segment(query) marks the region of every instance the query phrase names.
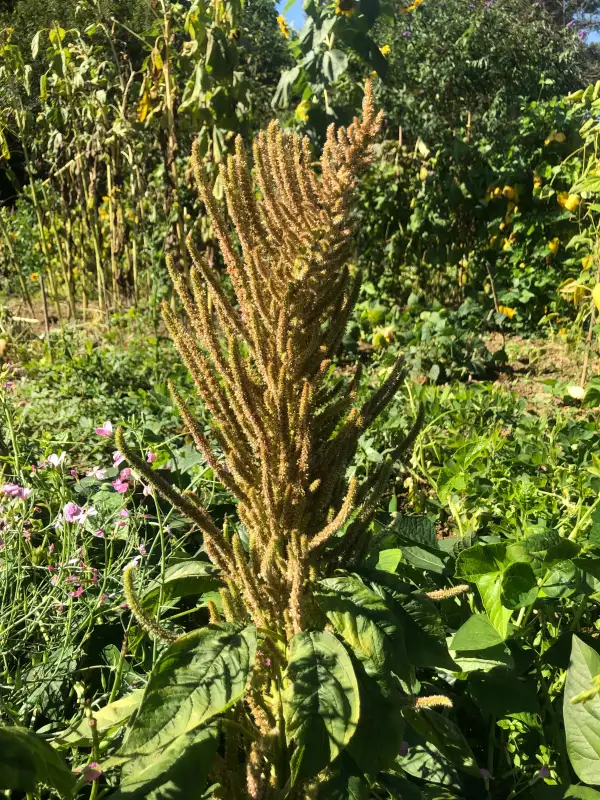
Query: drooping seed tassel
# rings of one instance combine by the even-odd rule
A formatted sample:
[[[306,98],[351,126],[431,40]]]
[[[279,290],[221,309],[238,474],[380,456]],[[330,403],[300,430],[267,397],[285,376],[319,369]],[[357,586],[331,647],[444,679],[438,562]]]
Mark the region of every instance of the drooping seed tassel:
[[[157,639],[166,643],[173,643],[179,638],[178,635],[171,632],[162,627],[159,623],[147,614],[140,602],[135,591],[133,580],[133,573],[136,568],[132,563],[125,568],[123,575],[124,592],[127,602],[132,613],[141,628],[147,633]]]
[[[464,585],[459,585],[445,589],[434,590],[430,592],[425,592],[424,595],[432,600],[443,600],[452,598],[468,592],[472,589],[469,585],[463,584]]]

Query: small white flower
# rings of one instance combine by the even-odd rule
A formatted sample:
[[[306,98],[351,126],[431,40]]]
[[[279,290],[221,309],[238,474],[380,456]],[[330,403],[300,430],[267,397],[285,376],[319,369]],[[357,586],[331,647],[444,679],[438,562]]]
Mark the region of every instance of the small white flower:
[[[64,460],[66,456],[66,452],[61,451],[60,456],[54,453],[47,457],[47,461],[53,466],[57,468],[61,465]]]

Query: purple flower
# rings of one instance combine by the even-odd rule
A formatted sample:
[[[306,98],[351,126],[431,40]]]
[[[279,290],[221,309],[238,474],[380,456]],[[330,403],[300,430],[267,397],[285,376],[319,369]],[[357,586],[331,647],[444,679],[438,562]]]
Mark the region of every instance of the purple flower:
[[[402,35],[405,37],[409,37],[411,36],[411,32],[407,29],[405,29]]]
[[[71,469],[70,471],[70,475],[75,479],[77,479],[78,475],[78,473],[76,469]]]
[[[144,545],[143,543],[139,545],[139,549],[138,547],[139,552],[142,556],[147,555],[147,550],[145,544]]]
[[[566,27],[568,28],[572,27],[575,23],[575,19],[572,19],[567,23]]]
[[[129,483],[125,481],[121,480],[121,478],[117,478],[116,480],[112,482],[113,487],[115,491],[121,494],[126,493],[129,487]]]
[[[483,768],[480,769],[480,774],[482,778],[487,779],[492,779],[492,777],[490,773],[487,769]]]
[[[578,38],[583,41],[584,40],[586,36],[586,32],[581,30],[577,32],[577,34]]]
[[[157,456],[156,453],[152,452],[153,451],[148,451],[147,456],[147,463],[152,463],[156,460]]]
[[[99,436],[106,437],[110,437],[113,432],[113,428],[111,420],[106,420],[101,427],[95,428],[95,433]]]
[[[400,748],[400,752],[399,754],[404,757],[408,755],[409,749],[409,747],[408,742],[404,741],[401,744]]]
[[[26,488],[22,487],[17,484],[13,483],[9,483],[0,487],[0,491],[8,496],[13,499],[17,498],[23,500],[27,498],[31,494],[32,490],[31,488]]]
[[[550,771],[548,767],[544,765],[539,770],[536,777],[540,779],[544,779],[549,777],[550,775]]]

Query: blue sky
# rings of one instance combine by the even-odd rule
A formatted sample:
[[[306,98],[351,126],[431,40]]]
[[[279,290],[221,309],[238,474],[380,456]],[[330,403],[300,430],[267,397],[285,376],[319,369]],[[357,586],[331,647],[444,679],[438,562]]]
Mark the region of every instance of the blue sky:
[[[298,30],[302,27],[304,20],[304,14],[302,8],[302,0],[296,0],[286,14],[287,20]],[[276,4],[279,10],[282,10],[286,4],[286,0],[282,0]]]

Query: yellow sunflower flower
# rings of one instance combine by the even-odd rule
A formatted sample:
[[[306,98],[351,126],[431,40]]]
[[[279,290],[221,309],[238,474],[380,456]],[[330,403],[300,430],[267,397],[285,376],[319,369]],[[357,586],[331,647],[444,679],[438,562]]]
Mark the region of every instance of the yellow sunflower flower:
[[[277,18],[277,22],[279,26],[281,32],[283,36],[288,40],[290,36],[290,29],[285,19],[281,14]]]
[[[354,0],[337,0],[336,5],[336,14],[343,15],[349,18],[354,13],[356,4]]]
[[[515,308],[500,305],[498,308],[499,313],[500,313],[511,319],[515,316],[516,312]]]

